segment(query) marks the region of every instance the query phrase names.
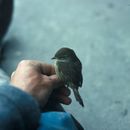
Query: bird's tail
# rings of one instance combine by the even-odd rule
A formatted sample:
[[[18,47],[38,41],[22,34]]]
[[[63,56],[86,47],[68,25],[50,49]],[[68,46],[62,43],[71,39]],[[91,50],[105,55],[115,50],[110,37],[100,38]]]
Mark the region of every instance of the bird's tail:
[[[74,95],[76,99],[83,108],[84,106],[84,104],[82,99],[79,93],[78,89],[74,88],[73,89]]]

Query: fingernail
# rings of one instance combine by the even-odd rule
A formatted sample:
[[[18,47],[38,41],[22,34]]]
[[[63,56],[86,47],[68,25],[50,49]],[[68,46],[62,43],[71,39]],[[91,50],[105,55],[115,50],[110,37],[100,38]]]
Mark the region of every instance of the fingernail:
[[[72,99],[68,97],[67,99],[66,97],[65,104],[67,105],[71,104],[72,100]]]

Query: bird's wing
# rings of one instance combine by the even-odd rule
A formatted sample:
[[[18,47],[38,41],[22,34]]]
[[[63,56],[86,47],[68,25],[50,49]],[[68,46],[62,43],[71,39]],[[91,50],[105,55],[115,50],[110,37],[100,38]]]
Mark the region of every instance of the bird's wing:
[[[82,65],[80,61],[79,60],[73,64],[76,64],[74,65],[77,75],[76,76],[78,80],[77,82],[78,86],[80,86],[81,87],[83,82],[82,69]]]
[[[58,67],[59,71],[62,75],[63,77],[63,78],[67,84],[67,82],[70,82],[74,84],[74,85],[78,87],[81,86],[82,86],[83,79],[81,71],[82,70],[82,66],[80,62],[80,61],[76,62],[73,63],[72,61],[72,64],[63,62],[58,63],[60,64],[58,65],[63,67],[61,68],[62,67]],[[65,76],[63,76],[63,75],[67,75]]]

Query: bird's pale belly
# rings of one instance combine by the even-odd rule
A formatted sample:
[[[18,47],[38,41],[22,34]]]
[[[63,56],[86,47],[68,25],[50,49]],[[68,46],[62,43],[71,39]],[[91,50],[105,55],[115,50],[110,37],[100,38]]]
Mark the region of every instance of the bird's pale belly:
[[[58,63],[59,62],[55,61],[54,66],[55,66],[55,70],[57,77],[61,80],[66,84],[67,81],[62,71],[59,71],[58,67]]]

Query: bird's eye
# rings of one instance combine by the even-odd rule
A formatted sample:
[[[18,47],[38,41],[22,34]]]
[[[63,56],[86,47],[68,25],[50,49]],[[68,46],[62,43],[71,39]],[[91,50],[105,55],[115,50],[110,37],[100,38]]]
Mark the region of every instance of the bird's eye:
[[[63,55],[59,57],[59,59],[64,60],[68,58],[68,56],[67,55]]]
[[[66,58],[64,57],[60,57],[61,60],[64,60]]]
[[[65,55],[60,57],[61,60],[64,60],[68,57]]]
[[[69,56],[66,55],[64,55],[63,58],[65,59]]]

